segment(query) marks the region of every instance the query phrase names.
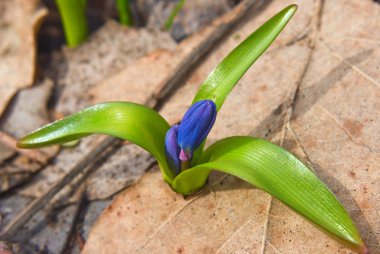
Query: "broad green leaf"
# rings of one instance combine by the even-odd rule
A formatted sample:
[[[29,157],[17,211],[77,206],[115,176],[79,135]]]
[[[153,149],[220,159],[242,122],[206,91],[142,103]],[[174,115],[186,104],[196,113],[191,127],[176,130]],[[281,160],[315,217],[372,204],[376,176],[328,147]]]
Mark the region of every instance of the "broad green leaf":
[[[205,81],[202,84],[198,92],[193,100],[193,104],[198,101],[210,99],[216,103],[218,110],[220,109],[226,98],[238,81],[250,67],[264,52],[283,29],[294,14],[297,9],[297,5],[290,5],[269,20],[254,32],[233,50],[209,75]]]
[[[35,148],[55,144],[65,143],[71,141],[93,134],[107,134],[127,140],[138,145],[146,150],[154,156],[158,161],[163,174],[164,179],[170,184],[172,180],[173,176],[167,165],[164,147],[164,142],[166,133],[169,128],[168,123],[155,111],[149,108],[139,104],[124,102],[109,102],[95,105],[65,118],[45,126],[26,136],[19,141],[18,146],[24,148]]]
[[[201,160],[203,163],[187,170],[179,174],[173,181],[173,188],[177,191],[184,194],[189,194],[198,189],[204,185],[211,170],[218,170],[238,177],[267,192],[283,202],[302,215],[331,234],[339,238],[350,247],[357,250],[365,251],[365,246],[357,230],[350,217],[334,195],[318,178],[314,173],[293,155],[282,148],[267,141],[261,139],[249,137],[230,137],[216,143],[205,151]]]

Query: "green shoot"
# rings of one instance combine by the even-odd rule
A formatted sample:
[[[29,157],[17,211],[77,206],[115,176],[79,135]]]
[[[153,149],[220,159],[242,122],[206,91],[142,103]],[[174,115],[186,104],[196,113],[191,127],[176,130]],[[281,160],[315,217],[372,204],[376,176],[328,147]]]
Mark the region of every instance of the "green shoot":
[[[72,47],[72,48],[77,46],[87,39],[88,33],[88,27],[86,18],[85,14],[85,10],[86,0],[55,0],[60,14],[63,25],[66,40],[68,47]]]

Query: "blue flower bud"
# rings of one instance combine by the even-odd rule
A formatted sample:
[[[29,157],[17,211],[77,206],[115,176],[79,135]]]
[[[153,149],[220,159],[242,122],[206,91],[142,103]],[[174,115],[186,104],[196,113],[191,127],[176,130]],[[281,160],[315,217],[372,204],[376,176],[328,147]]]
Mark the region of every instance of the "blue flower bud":
[[[165,149],[167,161],[171,170],[176,175],[179,173],[180,169],[180,161],[179,156],[180,152],[180,148],[177,139],[179,126],[178,124],[171,127],[166,134],[165,141]]]
[[[186,161],[190,159],[193,151],[202,143],[210,131],[215,121],[217,112],[215,103],[211,100],[203,100],[194,104],[188,109],[183,118],[180,124],[178,132],[178,143],[181,148],[180,154],[179,156],[181,161]]]

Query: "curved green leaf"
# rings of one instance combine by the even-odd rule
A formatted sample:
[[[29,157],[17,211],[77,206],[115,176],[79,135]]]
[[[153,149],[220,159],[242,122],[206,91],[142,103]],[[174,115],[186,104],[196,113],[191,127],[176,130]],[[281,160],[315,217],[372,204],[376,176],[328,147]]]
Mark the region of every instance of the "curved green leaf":
[[[240,79],[251,66],[264,52],[270,45],[283,29],[297,10],[297,5],[290,5],[274,16],[254,32],[242,42],[231,52],[224,59],[209,75],[205,81],[201,85],[193,100],[192,104],[193,104],[201,100],[213,100],[216,104],[218,110],[220,109],[228,95],[232,90]],[[202,153],[205,141],[194,153],[192,164],[196,165]]]
[[[169,128],[169,124],[155,111],[149,108],[139,104],[124,102],[109,102],[92,106],[56,122],[49,124],[33,132],[20,140],[18,146],[22,148],[34,148],[56,144],[66,143],[92,134],[107,134],[127,140],[138,145],[146,150],[154,156],[158,161],[163,174],[164,179],[170,184],[173,178],[173,174],[167,165],[164,147],[164,142],[166,133]]]
[[[213,100],[216,104],[219,111],[226,98],[238,81],[255,61],[259,58],[283,29],[294,14],[297,9],[297,5],[290,5],[274,16],[254,32],[233,50],[209,75],[205,81],[202,84],[192,103],[202,100]]]
[[[231,174],[240,178],[269,193],[286,204],[290,207],[333,235],[343,240],[348,246],[364,252],[365,248],[364,244],[357,230],[350,217],[334,195],[318,178],[315,174],[293,155],[282,148],[262,139],[247,137],[230,137],[214,144],[204,152],[202,159],[203,164],[198,165],[179,174],[173,181],[173,188],[177,191],[184,194],[188,194],[195,191],[194,186],[199,188],[204,185],[211,170],[216,170]]]

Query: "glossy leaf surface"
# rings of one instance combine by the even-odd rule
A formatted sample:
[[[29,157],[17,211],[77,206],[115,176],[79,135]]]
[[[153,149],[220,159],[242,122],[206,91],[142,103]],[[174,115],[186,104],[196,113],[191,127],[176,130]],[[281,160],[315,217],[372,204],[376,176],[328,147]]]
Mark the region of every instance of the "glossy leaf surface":
[[[297,10],[297,5],[290,5],[274,16],[261,26],[241,43],[231,52],[225,58],[209,75],[205,81],[203,82],[193,100],[192,104],[193,104],[201,100],[214,100],[218,110],[220,109],[228,95],[245,73],[252,65],[264,52],[271,44],[284,28]],[[194,153],[193,163],[196,164],[203,150],[204,142]]]
[[[173,176],[172,172],[168,168],[165,156],[164,143],[166,133],[169,128],[168,123],[155,111],[145,106],[133,103],[123,102],[109,102],[95,105],[65,118],[45,126],[26,136],[19,141],[18,146],[24,148],[35,148],[49,145],[65,143],[71,141],[93,134],[106,134],[124,139],[136,144],[143,148],[153,155],[158,161],[166,181],[170,183]]]
[[[173,183],[173,187],[180,193],[189,194],[200,188],[204,185],[211,170],[218,170],[233,175],[242,179],[267,192],[283,202],[296,211],[331,234],[343,240],[349,246],[357,250],[365,251],[365,247],[357,230],[350,217],[343,207],[334,195],[318,178],[314,173],[293,155],[282,148],[267,141],[261,139],[249,137],[230,137],[214,144],[205,151],[201,160],[204,164],[200,164],[181,173],[176,177]]]
[[[277,14],[260,27],[247,38],[239,45],[213,70],[202,84],[192,103],[202,100],[212,100],[216,103],[218,111],[228,95],[237,83],[239,80],[250,67],[264,52],[283,29],[294,14],[297,9],[297,5],[290,5]]]

